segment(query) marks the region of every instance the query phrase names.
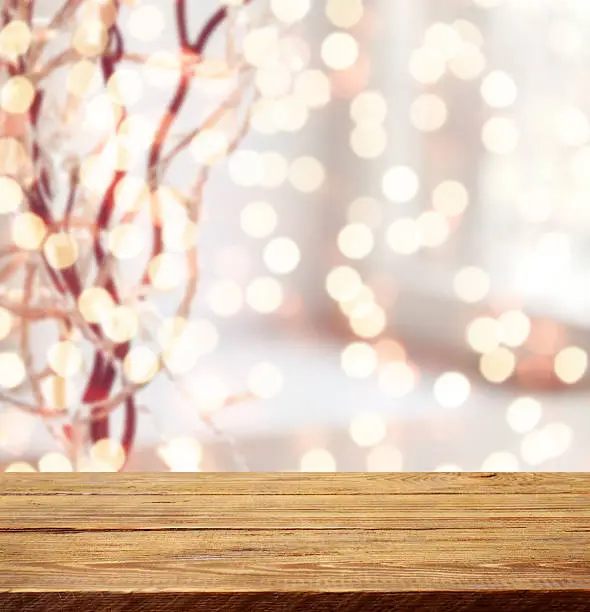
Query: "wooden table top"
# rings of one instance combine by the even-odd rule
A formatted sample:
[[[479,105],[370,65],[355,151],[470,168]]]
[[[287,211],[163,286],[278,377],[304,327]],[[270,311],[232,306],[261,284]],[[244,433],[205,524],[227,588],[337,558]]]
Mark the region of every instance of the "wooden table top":
[[[263,474],[13,474],[0,475],[0,610],[189,610],[466,610],[590,610],[590,474],[486,474],[482,473],[314,474],[281,473]]]

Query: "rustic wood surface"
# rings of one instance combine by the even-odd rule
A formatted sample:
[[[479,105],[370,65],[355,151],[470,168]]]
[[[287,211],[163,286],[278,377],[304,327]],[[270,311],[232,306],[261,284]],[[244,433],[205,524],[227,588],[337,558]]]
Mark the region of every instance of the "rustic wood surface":
[[[37,474],[6,474],[0,476],[0,610],[257,610],[494,610],[590,610],[590,474],[415,474],[284,474]]]

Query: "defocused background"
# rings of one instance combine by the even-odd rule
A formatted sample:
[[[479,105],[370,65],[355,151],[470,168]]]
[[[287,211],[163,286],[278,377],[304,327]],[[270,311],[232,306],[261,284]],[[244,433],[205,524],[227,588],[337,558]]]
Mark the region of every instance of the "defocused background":
[[[198,345],[186,346],[187,368],[178,386],[159,376],[139,397],[148,410],[140,418],[140,435],[128,469],[361,471],[434,470],[590,470],[588,365],[590,314],[590,5],[585,0],[275,0],[269,2],[278,22],[301,16],[281,41],[283,63],[258,66],[255,86],[262,96],[254,107],[250,132],[237,152],[214,168],[207,188],[200,235],[201,282],[193,315],[199,326]],[[0,458],[3,464],[23,459],[33,462],[55,447],[35,418],[4,405],[0,410]],[[167,48],[170,2],[146,0],[129,5],[129,28],[149,4],[162,16],[137,36],[147,48]],[[260,397],[215,411],[216,399],[247,390]],[[193,399],[205,404],[221,436],[201,421]],[[217,5],[209,0],[194,10],[195,19],[204,19]]]

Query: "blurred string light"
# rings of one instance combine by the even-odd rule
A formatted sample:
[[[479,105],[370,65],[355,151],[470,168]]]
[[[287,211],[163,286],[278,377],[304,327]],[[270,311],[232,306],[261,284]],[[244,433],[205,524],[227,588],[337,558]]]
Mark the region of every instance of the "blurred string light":
[[[402,471],[404,463],[403,453],[397,448],[390,444],[385,443],[370,449],[366,459],[366,470],[373,472],[391,472]]]
[[[383,441],[387,433],[385,424],[383,419],[379,414],[371,412],[363,412],[353,418],[349,425],[349,434],[353,441],[360,447],[371,447],[376,445]]]
[[[170,162],[179,151],[186,149],[204,182],[209,168],[235,150],[248,126],[263,133],[296,132],[306,125],[310,110],[324,107],[331,99],[331,81],[322,70],[309,68],[310,44],[288,28],[305,17],[311,8],[310,0],[272,0],[266,15],[250,14],[242,0],[223,0],[228,12],[219,11],[212,24],[228,19],[226,57],[217,57],[204,47],[197,52],[181,40],[181,53],[159,49],[140,57],[138,53],[123,67],[115,56],[109,70],[97,66],[116,28],[125,62],[129,40],[157,44],[166,29],[166,14],[156,5],[135,3],[123,9],[116,3],[86,0],[71,19],[73,62],[64,64],[66,90],[91,139],[104,139],[103,145],[80,157],[74,176],[87,204],[99,206],[106,186],[112,185],[113,211],[87,210],[89,218],[106,219],[99,228],[86,227],[74,205],[73,219],[55,220],[30,204],[31,162],[24,141],[3,135],[0,142],[2,164],[0,182],[0,213],[7,216],[14,246],[23,254],[39,253],[56,279],[62,271],[74,300],[74,325],[46,350],[48,373],[38,385],[45,405],[36,406],[39,412],[68,407],[74,415],[70,383],[90,374],[83,341],[97,335],[104,353],[115,352],[118,362],[112,377],[124,386],[121,402],[164,370],[170,375],[185,374],[194,366],[197,358],[214,350],[218,342],[218,329],[209,321],[187,319],[196,288],[197,212],[190,198],[156,179],[151,166],[146,179],[133,174],[143,154]],[[169,126],[164,122],[157,136],[158,119],[133,110],[147,95],[147,87],[176,88],[183,73],[208,96],[231,94],[226,105],[208,102],[204,124],[165,154],[154,151],[161,144],[165,150]],[[276,151],[236,150],[228,164],[229,177],[237,186],[274,189],[287,182],[303,194],[319,190],[326,175],[320,160],[309,155],[290,160]],[[218,278],[203,296],[215,316],[233,317],[246,306],[263,315],[279,311],[286,299],[285,286],[272,276],[257,276],[243,286],[233,278]],[[299,245],[289,236],[273,236],[279,221],[274,207],[262,199],[246,205],[239,216],[242,229],[252,238],[267,239],[263,258],[270,273],[287,276],[297,269],[301,256]],[[77,275],[79,267],[88,270],[87,251],[98,239],[104,248],[95,248],[98,268],[102,257],[113,258],[117,275],[127,261],[147,260],[142,288],[119,291],[109,263],[96,286]],[[0,111],[11,116],[29,112],[41,77],[33,81],[25,70],[10,75],[0,90]],[[0,52],[4,58],[21,58],[46,35],[61,35],[32,27],[14,17],[0,31]],[[174,297],[182,290],[188,291],[175,316],[165,319],[157,330],[157,346],[147,339],[144,317],[152,308],[151,297],[162,292]],[[31,359],[11,350],[0,351],[2,390],[19,389],[28,378],[32,384]],[[271,364],[259,364],[251,373],[249,385],[260,398],[275,395],[282,384],[280,372]],[[26,289],[5,291],[0,312],[0,339],[8,338],[21,324],[9,302],[30,302]],[[340,49],[351,57],[359,51],[355,39],[336,32],[322,47],[330,62],[342,64]],[[224,385],[208,377],[199,388],[199,400],[208,410],[229,398]],[[84,458],[77,450],[76,469],[93,469],[109,462],[103,457],[97,458],[98,441]],[[150,213],[156,235],[151,255],[143,238],[147,228],[134,224]],[[241,128],[236,119],[251,87],[256,99]],[[58,456],[47,456],[39,469],[62,469]],[[98,384],[109,368],[95,367],[90,384]],[[184,100],[178,93],[179,106],[164,115],[171,125]],[[79,154],[77,141],[61,157]],[[164,449],[168,459],[176,455],[172,443]],[[125,463],[129,448],[125,448],[115,470]],[[173,23],[181,39],[187,25]],[[55,137],[57,148],[72,135]],[[168,461],[173,470],[182,466],[176,459]],[[185,12],[178,10],[173,18],[183,21]],[[51,294],[44,286],[38,293],[44,298]],[[103,385],[107,397],[112,383]],[[126,441],[134,436],[125,430]],[[207,43],[210,32],[200,38]]]
[[[303,454],[300,460],[300,471],[305,472],[334,472],[337,468],[337,464],[333,455],[326,448],[315,448],[309,450]]]
[[[384,160],[380,198],[361,195],[346,202],[346,219],[333,238],[342,261],[332,263],[325,276],[325,290],[347,321],[355,340],[346,345],[340,355],[341,368],[351,379],[375,378],[382,392],[392,398],[406,398],[419,384],[420,372],[398,341],[383,339],[392,318],[390,304],[359,270],[377,256],[383,241],[395,255],[410,257],[447,244],[477,195],[456,177],[440,177],[430,186],[417,166],[385,160],[389,134],[384,125],[392,106],[384,93],[373,88],[351,94],[348,107],[351,125],[347,143],[354,156],[363,160]],[[250,114],[250,128],[263,135],[300,132],[308,125],[311,111],[324,108],[332,101],[333,70],[346,77],[365,52],[356,27],[370,11],[361,0],[326,0],[323,11],[331,28],[313,59],[309,43],[295,32],[283,36],[275,25],[264,24],[245,33],[243,57],[254,70],[253,83],[257,97]],[[406,72],[422,89],[407,106],[407,117],[416,130],[439,137],[453,118],[453,105],[436,87],[449,79],[472,81],[484,108],[479,135],[483,148],[495,158],[516,152],[524,135],[513,109],[526,92],[509,66],[495,67],[484,54],[484,35],[471,20],[427,23],[420,44],[410,53]],[[239,226],[246,236],[259,241],[265,272],[244,279],[217,277],[203,296],[214,317],[231,318],[248,309],[264,315],[279,313],[290,297],[289,276],[300,268],[305,250],[281,225],[282,210],[271,193],[245,203],[239,213]],[[212,352],[220,341],[215,323],[176,317],[167,319],[158,330],[158,349],[139,343],[124,358],[121,369],[130,383],[146,384],[164,368],[186,374],[199,356]],[[531,350],[537,324],[517,307],[479,315],[466,324],[465,343],[477,356],[481,378],[501,385],[516,375],[522,350]],[[233,153],[227,165],[229,178],[237,187],[273,190],[287,184],[304,197],[332,187],[334,179],[318,156],[306,152],[290,159],[277,151],[242,149]],[[0,178],[0,214],[10,215],[13,243],[24,252],[42,254],[55,271],[80,263],[84,242],[77,234],[56,231],[39,216],[29,211],[21,183],[9,174]],[[142,68],[143,75],[119,68],[101,93],[91,98],[84,119],[93,130],[114,130],[122,119],[122,107],[133,107],[145,94],[145,86],[172,86],[181,70],[181,60],[166,51],[155,51]],[[506,451],[493,452],[482,462],[482,469],[518,469],[521,460],[535,466],[567,447],[568,434],[564,427],[535,431],[542,414],[540,402],[524,396],[509,405],[506,422],[514,432],[527,434],[519,458]],[[196,245],[196,224],[174,208],[172,193],[159,194],[169,201],[161,218],[176,217],[162,237],[167,251],[151,259],[147,274],[154,290],[170,293],[187,281],[181,272],[184,253]],[[78,309],[85,322],[100,326],[107,340],[118,344],[138,339],[142,320],[133,305],[116,303],[101,287],[88,287],[78,296]],[[145,148],[149,122],[139,114],[127,116],[105,155],[90,155],[80,167],[81,183],[90,194],[98,192],[110,172],[125,166],[134,149]],[[548,121],[556,141],[572,150],[572,175],[582,188],[586,185],[590,123],[580,104],[570,103],[556,110]],[[72,43],[81,57],[67,73],[67,91],[78,98],[88,93],[97,77],[96,55],[107,46],[105,25],[88,23],[76,29]],[[380,416],[365,412],[350,422],[349,435],[358,446],[370,448],[367,458],[368,469],[403,465],[400,451],[385,442],[385,426]],[[466,304],[492,304],[497,281],[490,271],[475,264],[457,268],[449,280],[456,297]],[[52,376],[45,387],[68,385],[85,367],[77,339],[55,342],[46,353]],[[578,384],[588,372],[588,355],[584,348],[560,344],[545,351],[554,375],[565,384]],[[208,167],[225,157],[231,145],[227,129],[222,125],[200,130],[188,147],[194,161]],[[444,372],[435,379],[431,393],[439,406],[454,409],[468,404],[473,382],[461,372]],[[119,262],[146,254],[137,226],[120,222],[105,235],[106,249]],[[133,36],[142,42],[157,42],[163,31],[162,13],[155,6],[138,4],[129,12],[128,27]],[[200,469],[201,449],[193,439],[180,437],[160,447],[160,455],[171,469]],[[248,389],[261,399],[277,396],[284,384],[282,371],[270,361],[255,364],[248,373]],[[11,78],[0,91],[0,108],[9,113],[25,113],[31,108],[33,85],[24,75]],[[532,223],[548,223],[557,206],[543,189],[514,195],[523,218]],[[572,57],[584,47],[578,24],[563,19],[551,25],[547,42],[558,54]],[[141,210],[152,195],[145,181],[129,175],[116,187],[115,205],[129,214]],[[13,22],[0,31],[0,52],[19,56],[28,51],[33,35],[24,22]],[[311,14],[311,0],[270,0],[270,10],[277,23],[291,26]],[[0,387],[17,388],[26,377],[25,361],[15,351],[0,352]],[[227,384],[213,377],[204,380],[201,402],[207,407],[221,405],[228,394]],[[328,449],[316,448],[301,457],[301,468],[334,470],[337,464]],[[569,237],[548,235],[539,249],[551,260],[555,245],[569,247]],[[11,312],[0,308],[0,339],[8,337],[18,324]],[[119,465],[96,451],[87,458],[86,468]],[[11,151],[10,159],[26,159],[17,142],[4,139],[0,151]],[[197,69],[213,76],[228,67],[212,60]],[[66,467],[67,457],[46,457],[42,466]],[[501,6],[502,0],[472,0],[482,10]],[[229,7],[241,7],[243,0],[223,0]],[[400,211],[391,221],[386,207]],[[440,464],[439,469],[461,469],[453,464]],[[554,450],[540,452],[540,440]],[[53,392],[53,403],[64,405]]]
[[[350,106],[350,115],[355,125],[350,134],[349,143],[352,150],[360,159],[371,159],[379,157],[384,153],[387,143],[387,134],[383,125],[388,109],[386,100],[379,91],[363,91],[352,100]]]

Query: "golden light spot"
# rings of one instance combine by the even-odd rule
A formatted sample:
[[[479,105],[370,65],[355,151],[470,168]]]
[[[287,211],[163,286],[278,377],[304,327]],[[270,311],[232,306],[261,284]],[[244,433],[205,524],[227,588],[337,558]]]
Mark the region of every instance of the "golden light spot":
[[[413,125],[419,130],[426,132],[433,132],[438,130],[446,123],[448,115],[447,106],[443,99],[434,94],[422,94],[413,103],[410,109],[410,119]]]
[[[342,368],[347,375],[352,378],[366,378],[373,374],[377,368],[378,362],[377,355],[375,349],[369,344],[361,342],[354,342],[347,345],[341,353],[341,364]]]
[[[50,452],[42,456],[38,463],[39,471],[42,472],[74,472],[73,467],[69,459],[63,454],[56,452]]]
[[[141,79],[137,71],[129,69],[118,68],[111,76],[107,83],[107,90],[112,100],[117,104],[127,106],[131,106],[139,101],[142,95],[142,91],[143,87]]]
[[[504,382],[513,374],[516,364],[516,359],[513,353],[505,347],[498,347],[490,352],[481,356],[480,361],[480,373],[490,382],[498,384]]]
[[[139,328],[139,321],[137,313],[130,307],[121,305],[117,305],[99,313],[100,320],[100,324],[106,336],[114,342],[119,343],[127,342],[132,339],[137,335]]]
[[[16,19],[12,19],[0,32],[0,54],[4,56],[13,57],[25,54],[28,50],[32,41],[32,34],[30,29],[26,22]]]
[[[90,127],[100,131],[113,131],[121,116],[122,111],[120,106],[114,103],[108,94],[103,93],[95,96],[87,102],[84,108],[84,123]],[[94,155],[94,159],[100,159],[100,155]]]
[[[321,58],[328,67],[337,70],[345,70],[353,66],[357,60],[359,55],[359,48],[357,40],[352,36],[345,32],[331,32],[323,41],[321,47]]]
[[[217,329],[209,320],[201,319],[188,321],[181,317],[174,317],[164,320],[157,331],[157,337],[162,349],[162,358],[167,368],[175,374],[185,374],[193,368],[198,358],[215,350],[219,340],[219,335]]]
[[[58,232],[48,237],[44,245],[44,254],[50,266],[56,269],[65,269],[70,267],[76,262],[79,253],[78,244],[75,238],[70,234],[63,232]]]
[[[200,471],[199,465],[202,457],[202,449],[200,444],[196,439],[185,437],[178,437],[171,440],[158,448],[158,455],[164,462],[172,472],[195,472]]]
[[[13,178],[5,176],[0,176],[0,214],[9,214],[18,210],[22,204],[24,199],[24,194],[20,185]]]
[[[530,397],[519,397],[512,402],[508,407],[506,417],[508,424],[512,430],[519,433],[523,433],[531,430],[537,425],[541,418],[542,414],[542,406],[540,402]]]
[[[106,289],[99,287],[91,287],[83,290],[78,300],[78,307],[85,320],[91,323],[98,323],[101,319],[102,314],[115,306],[113,299]]]
[[[484,124],[481,135],[482,141],[486,149],[491,152],[500,155],[509,154],[515,150],[519,141],[519,134],[518,129],[515,123],[512,119],[505,117],[493,117]]]
[[[233,182],[241,186],[249,187],[257,185],[260,181],[262,176],[263,170],[261,157],[256,151],[243,149],[232,154],[228,161],[228,169],[229,175]]]
[[[469,380],[464,374],[457,372],[446,372],[438,377],[434,384],[434,396],[437,402],[444,408],[457,408],[465,403],[469,397],[471,390],[471,386]]]
[[[293,73],[299,72],[305,69],[309,63],[311,55],[310,45],[306,39],[299,35],[291,34],[281,36],[278,45],[279,48],[278,53],[279,61],[283,63],[287,69]]]
[[[486,64],[485,57],[477,46],[469,43],[464,43],[455,57],[451,58],[448,64],[449,70],[458,78],[464,80],[471,80],[476,78],[484,71]]]
[[[0,387],[7,389],[12,389],[18,387],[24,380],[26,374],[24,364],[21,358],[17,353],[11,352],[2,352],[0,355]]]
[[[492,72],[486,76],[482,83],[480,91],[485,102],[492,108],[506,108],[512,105],[516,101],[517,95],[517,89],[513,79],[509,75],[502,71],[497,70]]]
[[[331,298],[337,301],[345,301],[353,299],[359,292],[363,285],[362,279],[359,273],[353,268],[346,266],[340,266],[331,269],[326,278],[326,289]]]
[[[458,33],[463,41],[479,47],[483,45],[484,40],[480,30],[478,28],[473,22],[463,19],[459,19],[453,22],[452,26]]]
[[[104,52],[108,39],[108,31],[103,22],[98,19],[86,19],[80,23],[75,31],[72,42],[72,47],[81,55],[85,57],[94,57],[99,55]]]
[[[309,108],[320,108],[328,104],[331,98],[331,85],[327,76],[320,70],[309,69],[300,73],[295,77],[293,89],[295,96],[306,104]]]
[[[370,313],[376,306],[374,292],[367,286],[361,284],[360,289],[351,298],[340,301],[338,305],[341,311],[350,317],[361,317]]]
[[[405,255],[409,255],[417,252],[420,248],[422,244],[422,233],[419,225],[414,219],[405,217],[395,221],[388,227],[386,237],[388,246],[396,253]]]
[[[438,185],[433,191],[432,196],[433,207],[438,211],[448,216],[456,216],[460,215],[465,211],[469,204],[469,193],[462,183],[452,180],[445,180]]]
[[[127,115],[119,125],[118,133],[119,139],[123,141],[125,148],[131,153],[145,152],[149,147],[155,134],[155,127],[153,122],[144,114],[135,113]]]
[[[425,47],[442,55],[445,61],[455,57],[460,50],[463,43],[460,33],[453,26],[440,22],[436,22],[429,26],[424,33],[424,43]]]
[[[0,306],[0,340],[4,339],[9,335],[12,330],[13,324],[13,316],[10,311]]]
[[[10,464],[6,467],[4,471],[8,473],[15,472],[36,472],[35,468],[31,465],[25,462],[15,462]]]
[[[106,143],[100,155],[104,169],[109,168],[111,172],[120,171],[125,171],[129,170],[134,160],[133,158],[135,153],[130,147],[131,143],[128,137],[121,133],[117,134],[113,134]]]
[[[309,11],[311,6],[310,0],[270,0],[270,6],[271,10],[275,17],[280,21],[287,24],[292,24],[303,19]]]
[[[474,266],[468,266],[459,270],[455,276],[453,281],[454,291],[461,300],[468,303],[475,303],[481,301],[488,295],[491,285],[491,281],[488,273],[482,269]]]
[[[438,212],[434,211],[426,211],[418,217],[417,222],[421,235],[421,243],[426,247],[435,248],[440,246],[446,242],[450,234],[450,229],[449,224],[445,216]]]
[[[180,253],[188,251],[196,245],[198,234],[198,227],[196,223],[188,220],[178,221],[180,220],[169,220],[163,227],[162,237],[165,248],[170,251]],[[140,249],[142,248],[140,244]]]
[[[98,68],[97,64],[89,60],[83,59],[73,64],[69,69],[67,73],[66,87],[69,93],[81,97],[87,94],[94,79],[98,72]]]
[[[116,212],[122,216],[129,212],[138,211],[147,206],[148,206],[150,197],[149,190],[145,181],[138,177],[131,175],[125,175],[115,188],[114,197]]]
[[[15,138],[8,137],[0,138],[0,175],[18,175],[26,172],[28,178],[32,169],[31,166],[31,159],[21,142]]]
[[[279,394],[283,386],[283,377],[280,370],[274,364],[267,362],[261,362],[252,367],[248,374],[248,387],[251,392],[258,397],[268,399]]]
[[[394,398],[400,398],[405,396],[412,392],[416,386],[417,380],[416,374],[414,370],[409,364],[404,361],[393,361],[385,364],[379,368],[378,382],[380,389],[387,395]]]
[[[446,463],[438,465],[434,468],[434,472],[447,472],[445,473],[461,472],[463,471],[461,467],[459,465],[451,463]]]
[[[540,430],[534,430],[526,434],[523,438],[521,444],[521,455],[526,462],[534,466],[538,465],[549,459],[556,457],[564,453],[570,447],[573,436],[572,428],[564,423],[550,423]]]
[[[466,339],[470,347],[475,351],[482,354],[490,353],[498,347],[502,338],[502,328],[498,321],[490,317],[480,317],[473,320],[468,326],[466,332]]]
[[[124,465],[126,457],[124,449],[118,441],[111,438],[104,438],[94,443],[90,451],[90,460],[96,464],[107,466],[113,471],[119,471]]]
[[[283,291],[282,286],[276,279],[269,277],[260,277],[253,280],[248,286],[246,292],[246,301],[251,308],[259,313],[266,314],[273,312],[279,308],[283,302]]]
[[[174,289],[182,283],[185,278],[184,258],[176,254],[166,253],[161,253],[151,260],[148,267],[148,274],[153,287],[160,291],[169,291]]]
[[[374,236],[372,230],[364,224],[357,223],[347,225],[340,230],[337,239],[338,248],[342,254],[351,259],[362,259],[369,255],[374,247]]]
[[[426,48],[420,48],[412,52],[409,62],[409,71],[412,77],[420,83],[427,84],[432,84],[437,82],[445,74],[445,61],[443,57],[439,52]]]
[[[366,463],[367,470],[370,472],[393,472],[402,471],[403,467],[403,456],[400,450],[390,445],[384,444],[371,449],[367,456]]]
[[[46,235],[47,231],[46,225],[40,217],[33,213],[25,212],[17,215],[13,221],[12,230],[12,239],[16,246],[24,250],[34,251],[40,248]]]
[[[40,383],[41,391],[47,409],[57,412],[65,411],[74,400],[76,383],[57,375],[46,375]]]
[[[219,316],[228,317],[235,315],[242,307],[243,303],[243,297],[241,288],[237,283],[231,280],[220,280],[215,283],[208,292],[208,302],[212,311]]]
[[[375,346],[380,362],[385,363],[393,361],[403,361],[406,357],[406,352],[404,347],[400,342],[395,340],[392,338],[383,338],[376,343]]]
[[[507,451],[497,451],[492,453],[486,458],[482,464],[481,469],[482,472],[515,472],[519,470],[519,463],[517,458],[514,454]]]
[[[347,219],[349,223],[360,223],[372,228],[377,228],[381,225],[382,219],[382,211],[380,203],[373,198],[367,197],[359,197],[352,202],[348,207],[347,212]]]
[[[177,83],[181,70],[181,58],[178,54],[174,54],[164,50],[154,52],[148,56],[143,67],[146,80],[153,86],[164,89],[173,86]]]
[[[270,98],[284,96],[288,94],[291,88],[291,74],[281,64],[266,64],[257,69],[256,73],[255,82],[257,88],[261,95]]]
[[[322,448],[308,450],[301,458],[300,463],[300,472],[336,472],[336,462],[332,454],[327,449]]]
[[[310,193],[319,189],[323,184],[325,177],[325,171],[323,166],[319,160],[313,157],[307,156],[297,158],[293,161],[289,170],[289,181],[295,189],[304,193]]]
[[[412,168],[405,166],[394,166],[385,173],[382,180],[382,190],[385,196],[394,203],[403,203],[411,201],[417,195],[419,188],[419,180],[417,174]]]
[[[3,109],[10,113],[24,113],[28,111],[34,99],[35,93],[35,89],[29,78],[22,76],[15,76],[7,80],[2,88],[0,96],[0,104]]]
[[[217,129],[202,129],[192,140],[190,144],[190,151],[197,163],[208,165],[212,165],[227,155],[229,144],[228,137],[226,133]]]
[[[368,124],[364,123],[356,126],[351,132],[349,141],[352,151],[359,157],[365,159],[371,159],[381,156],[385,150],[387,143],[387,134],[381,125],[375,124]]]
[[[278,187],[284,183],[287,179],[289,166],[285,157],[278,152],[270,151],[259,154],[262,167],[262,173],[260,179],[260,185],[265,188],[270,189]]]
[[[264,261],[269,270],[278,274],[288,274],[295,270],[299,264],[301,257],[300,249],[297,244],[292,239],[285,237],[279,237],[272,240],[266,247],[263,255]]]
[[[353,441],[360,447],[371,447],[376,445],[383,441],[387,433],[387,429],[383,418],[380,414],[373,412],[364,412],[354,416],[349,425],[349,434]]]
[[[381,307],[373,303],[368,308],[364,305],[353,309],[349,314],[349,324],[352,331],[359,337],[368,339],[377,337],[385,330],[387,322],[386,312]]]
[[[551,457],[556,457],[564,453],[570,447],[573,436],[573,431],[572,427],[565,423],[558,422],[554,422],[546,425],[543,430],[547,440],[547,449]]]
[[[528,339],[531,329],[531,320],[523,312],[516,310],[504,312],[498,319],[502,329],[502,342],[508,346],[513,347],[519,347]]]
[[[74,343],[70,341],[62,341],[54,344],[48,349],[48,363],[55,373],[64,378],[67,378],[76,375],[80,370],[83,364],[82,353],[79,347]]]
[[[132,37],[144,42],[151,42],[155,40],[160,36],[164,29],[165,19],[160,9],[155,6],[143,4],[133,9],[129,16],[127,26]]]
[[[157,356],[152,350],[145,346],[136,346],[131,349],[123,361],[123,369],[127,378],[131,383],[141,385],[150,381],[157,373],[159,369],[159,361]]]
[[[272,120],[276,128],[288,132],[295,132],[301,129],[306,123],[309,116],[309,112],[308,108],[304,102],[294,95],[288,95],[276,100],[275,100],[271,108]]]
[[[267,135],[274,134],[278,131],[274,118],[276,100],[261,97],[253,103],[250,114],[250,124],[253,130],[259,133]]]
[[[336,27],[341,28],[350,28],[357,24],[362,18],[364,10],[362,0],[349,0],[345,2],[341,0],[328,0],[326,4],[325,11],[326,16],[331,23]]]
[[[229,390],[225,381],[217,376],[205,374],[198,377],[195,381],[193,396],[195,401],[195,406],[199,412],[206,413],[210,413],[223,407],[226,402],[229,395]]]
[[[244,38],[243,47],[244,56],[247,62],[254,66],[259,66],[263,65],[275,56],[274,51],[278,42],[278,32],[276,28],[272,26],[267,26],[256,28],[249,31]]]
[[[581,348],[575,346],[571,346],[563,349],[559,352],[555,358],[554,364],[555,372],[559,379],[568,384],[575,384],[583,378],[588,369],[588,355],[586,351]]]
[[[350,107],[350,113],[352,120],[358,123],[363,123],[380,124],[385,120],[388,109],[387,103],[383,95],[377,91],[370,90],[359,93],[352,101]]]
[[[258,238],[268,237],[275,229],[277,224],[277,216],[275,210],[269,203],[261,201],[257,201],[247,204],[240,214],[240,222],[242,230],[251,237]]]

